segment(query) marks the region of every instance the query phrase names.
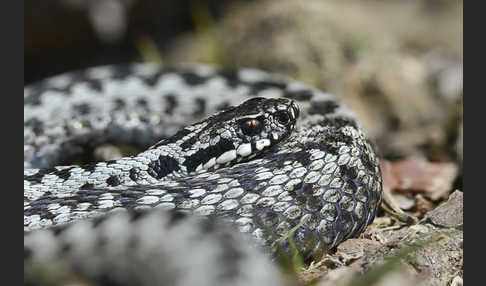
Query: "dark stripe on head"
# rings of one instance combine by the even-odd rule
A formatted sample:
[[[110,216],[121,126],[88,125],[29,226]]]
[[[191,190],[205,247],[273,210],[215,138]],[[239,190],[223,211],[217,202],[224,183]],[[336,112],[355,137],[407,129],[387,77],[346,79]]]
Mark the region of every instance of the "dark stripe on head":
[[[185,157],[186,160],[184,161],[183,165],[186,166],[188,172],[194,172],[198,166],[207,162],[213,158],[217,158],[225,152],[230,150],[235,149],[234,145],[232,141],[224,138],[220,138],[219,142],[215,145],[210,146],[204,149],[198,151],[189,157]]]
[[[183,142],[180,146],[181,147],[183,151],[185,151],[191,148],[198,140],[198,136],[196,135],[195,135]]]

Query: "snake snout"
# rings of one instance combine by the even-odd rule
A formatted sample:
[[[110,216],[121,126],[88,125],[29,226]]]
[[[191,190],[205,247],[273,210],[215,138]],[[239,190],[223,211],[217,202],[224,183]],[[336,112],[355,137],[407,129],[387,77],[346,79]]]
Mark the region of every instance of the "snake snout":
[[[288,109],[288,111],[290,118],[294,121],[299,117],[300,111],[299,107],[296,101],[292,100],[291,99],[290,105]]]
[[[295,126],[298,116],[299,118],[300,111],[299,107],[296,101],[294,100],[289,99],[285,98],[284,104],[285,105],[280,107],[280,111],[277,112],[276,117],[279,123],[280,123],[286,126],[291,129]]]

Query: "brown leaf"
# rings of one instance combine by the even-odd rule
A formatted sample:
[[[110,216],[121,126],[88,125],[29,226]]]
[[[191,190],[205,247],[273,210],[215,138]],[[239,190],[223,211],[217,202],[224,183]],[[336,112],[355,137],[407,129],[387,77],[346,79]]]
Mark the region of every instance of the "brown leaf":
[[[383,183],[386,190],[406,192],[410,191],[417,192],[424,192],[424,196],[436,200],[447,195],[452,188],[453,183],[458,171],[456,164],[452,163],[436,163],[428,161],[425,158],[417,156],[411,156],[401,160],[393,162],[384,160],[382,163]]]

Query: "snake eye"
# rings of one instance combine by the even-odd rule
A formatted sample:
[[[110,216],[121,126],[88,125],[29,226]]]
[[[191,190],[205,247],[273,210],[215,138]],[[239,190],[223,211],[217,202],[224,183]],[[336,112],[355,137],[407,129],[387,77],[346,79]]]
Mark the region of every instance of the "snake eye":
[[[258,134],[262,129],[263,125],[259,120],[255,119],[245,119],[240,122],[240,126],[244,134],[248,136],[252,136]]]
[[[276,113],[276,118],[278,122],[284,125],[286,125],[290,122],[290,118],[287,112],[285,111],[280,111]]]

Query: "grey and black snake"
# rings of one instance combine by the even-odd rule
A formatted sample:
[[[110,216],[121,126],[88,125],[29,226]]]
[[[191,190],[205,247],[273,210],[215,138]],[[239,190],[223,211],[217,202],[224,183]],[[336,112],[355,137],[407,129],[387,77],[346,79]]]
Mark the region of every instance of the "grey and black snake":
[[[349,238],[358,236],[373,219],[381,202],[382,182],[377,156],[352,113],[332,96],[293,80],[251,69],[224,70],[202,65],[168,68],[147,64],[98,67],[56,76],[26,87],[24,91],[24,265],[26,285],[40,285],[74,277],[106,285],[280,285],[282,277],[264,254],[287,253],[290,237],[304,258],[311,258]],[[66,166],[74,157],[103,143],[142,145],[146,150],[136,155],[95,163]]]

